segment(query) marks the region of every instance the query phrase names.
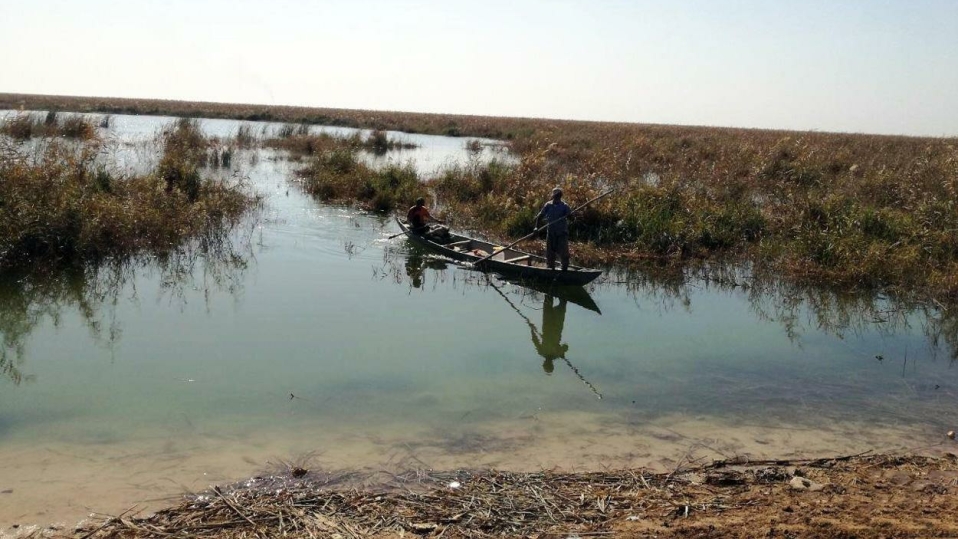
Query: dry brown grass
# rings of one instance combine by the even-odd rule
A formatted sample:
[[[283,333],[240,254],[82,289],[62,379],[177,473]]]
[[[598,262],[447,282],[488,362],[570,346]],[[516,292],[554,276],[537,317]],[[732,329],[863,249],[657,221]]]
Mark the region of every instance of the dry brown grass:
[[[531,218],[554,184],[563,185],[571,202],[586,200],[607,187],[618,187],[620,192],[583,212],[576,220],[577,239],[606,249],[608,261],[647,257],[714,258],[730,254],[772,266],[786,273],[844,285],[926,287],[951,296],[958,294],[958,212],[954,211],[958,186],[958,141],[939,139],[632,125],[584,124],[574,129],[544,128],[511,143],[522,159],[519,166],[490,175],[488,170],[460,170],[443,178],[436,188],[455,206],[455,213],[469,215],[478,226],[513,235],[531,228]],[[482,198],[475,197],[477,183],[482,185]]]

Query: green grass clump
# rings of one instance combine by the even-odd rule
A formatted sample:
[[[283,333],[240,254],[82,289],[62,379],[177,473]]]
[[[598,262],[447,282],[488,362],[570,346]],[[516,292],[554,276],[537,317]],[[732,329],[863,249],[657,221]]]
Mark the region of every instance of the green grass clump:
[[[202,133],[197,120],[184,118],[176,121],[162,133],[161,138],[163,149],[163,155],[159,163],[158,174],[164,182],[166,192],[170,193],[176,190],[186,195],[190,202],[194,202],[198,199],[202,180],[199,170],[207,161],[207,150],[209,146],[209,142]]]
[[[416,144],[410,143],[402,140],[390,139],[385,131],[381,130],[372,130],[362,144],[363,148],[377,155],[384,155],[389,151],[404,149],[408,149],[417,148]]]
[[[233,140],[236,146],[240,148],[253,148],[258,144],[259,139],[253,131],[253,126],[247,123],[243,123],[238,128]]]
[[[299,157],[312,155],[336,148],[346,148],[352,151],[361,149],[377,155],[381,156],[392,150],[415,148],[415,144],[389,138],[384,131],[373,131],[365,138],[358,133],[348,136],[344,136],[325,133],[311,134],[307,131],[285,130],[285,125],[276,136],[265,140],[264,144],[268,147],[286,150]]]
[[[50,111],[45,114],[29,113],[21,113],[3,120],[0,124],[0,133],[17,140],[26,140],[37,137],[61,137],[75,139],[87,140],[97,137],[96,124],[93,120],[78,114],[62,115],[55,111]]]
[[[358,150],[350,146],[348,141],[344,141],[342,147],[334,148],[326,148],[312,156],[302,174],[303,184],[306,191],[325,201],[340,203],[354,203],[373,211],[389,211],[412,203],[417,197],[422,196],[424,191],[414,167],[410,164],[404,165],[390,165],[378,170],[368,166],[359,159]]]
[[[712,252],[732,249],[760,239],[765,228],[765,221],[757,207],[746,199],[711,199],[694,190],[686,190],[678,185],[642,185],[624,190],[581,210],[573,217],[570,232],[572,241],[588,243],[615,251],[625,244],[629,249],[660,256],[700,257]],[[524,236],[533,229],[535,218],[555,184],[548,178],[528,178],[522,165],[509,165],[495,160],[487,164],[474,163],[446,168],[431,184],[445,207],[473,228],[508,237]],[[594,182],[577,180],[571,177],[564,180],[570,205],[575,206],[599,194]]]
[[[372,211],[388,211],[407,204],[411,205],[416,198],[423,195],[425,191],[412,164],[400,165],[391,164],[381,169],[369,166],[359,156],[363,150],[378,154],[401,146],[405,143],[389,140],[385,133],[375,131],[365,138],[358,133],[345,137],[326,133],[312,134],[294,133],[264,140],[265,146],[289,151],[296,159],[306,159],[306,164],[301,173],[302,183],[306,191],[324,201],[338,203],[355,204]]]
[[[295,134],[296,126],[289,124],[285,124],[278,129],[277,133],[277,137],[283,139],[288,139],[290,138]]]
[[[384,131],[380,130],[375,130],[370,133],[365,142],[365,146],[378,155],[384,155],[390,148],[390,141]]]
[[[497,161],[484,165],[477,162],[447,166],[440,173],[432,182],[433,187],[446,199],[460,203],[476,202],[489,193],[506,191],[510,186],[506,183],[512,170],[509,166]]]
[[[39,135],[41,129],[43,125],[34,115],[28,114],[19,114],[13,117],[5,119],[0,126],[0,132],[16,140],[26,140]]]
[[[310,156],[342,148],[351,151],[357,150],[362,147],[363,143],[361,136],[357,133],[350,137],[341,137],[326,133],[301,135],[293,134],[287,137],[268,138],[262,142],[267,147],[288,151],[298,157]]]
[[[257,199],[238,187],[199,176],[197,160],[204,141],[193,123],[181,122],[163,135],[164,152],[156,172],[145,176],[127,177],[117,176],[96,159],[102,147],[98,141],[77,146],[54,140],[44,143],[35,154],[25,155],[12,148],[5,148],[0,156],[0,268],[31,265],[37,263],[68,265],[113,256],[124,256],[146,251],[157,253],[170,251],[186,240],[227,228],[235,224],[241,215],[255,205]]]
[[[58,126],[58,134],[63,137],[67,138],[80,139],[84,140],[96,137],[96,125],[93,120],[84,117],[79,115],[67,115]]]

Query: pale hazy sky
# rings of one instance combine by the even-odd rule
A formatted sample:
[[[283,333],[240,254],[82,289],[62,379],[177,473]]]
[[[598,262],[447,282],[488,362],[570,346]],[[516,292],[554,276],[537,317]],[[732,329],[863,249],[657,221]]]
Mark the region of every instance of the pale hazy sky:
[[[500,0],[391,2],[378,0],[324,1],[171,0],[162,2],[98,0],[0,0],[0,92],[136,97],[452,113],[925,135],[958,135],[958,0],[781,0],[591,1]]]

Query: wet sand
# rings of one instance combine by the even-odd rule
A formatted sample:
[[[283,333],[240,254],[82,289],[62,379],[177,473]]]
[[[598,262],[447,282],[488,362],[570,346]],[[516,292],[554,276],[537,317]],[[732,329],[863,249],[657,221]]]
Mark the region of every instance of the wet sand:
[[[955,447],[943,434],[920,428],[885,428],[859,423],[834,423],[821,428],[784,424],[769,426],[734,424],[711,418],[674,415],[647,422],[611,422],[609,417],[580,412],[557,413],[537,412],[513,420],[467,424],[443,430],[418,428],[408,425],[365,425],[279,436],[263,431],[254,436],[139,439],[123,444],[88,444],[7,442],[0,446],[0,462],[18,463],[4,468],[0,483],[0,529],[13,534],[12,525],[51,525],[70,526],[94,513],[117,514],[132,508],[144,514],[175,503],[182,495],[248,477],[287,461],[312,469],[345,470],[492,469],[526,472],[546,470],[581,471],[633,468],[667,471],[679,466],[732,458],[794,458],[894,452],[927,453]]]

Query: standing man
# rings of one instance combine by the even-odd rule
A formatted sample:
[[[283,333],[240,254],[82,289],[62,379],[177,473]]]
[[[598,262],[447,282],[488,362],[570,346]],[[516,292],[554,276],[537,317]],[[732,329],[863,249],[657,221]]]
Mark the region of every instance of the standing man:
[[[535,225],[535,231],[539,231],[541,221],[543,217],[548,225],[547,231],[546,252],[547,265],[551,269],[555,269],[556,255],[560,258],[562,271],[567,270],[569,262],[568,229],[568,217],[571,212],[570,207],[561,200],[563,194],[561,189],[557,187],[552,190],[552,199],[543,206],[536,218]]]

